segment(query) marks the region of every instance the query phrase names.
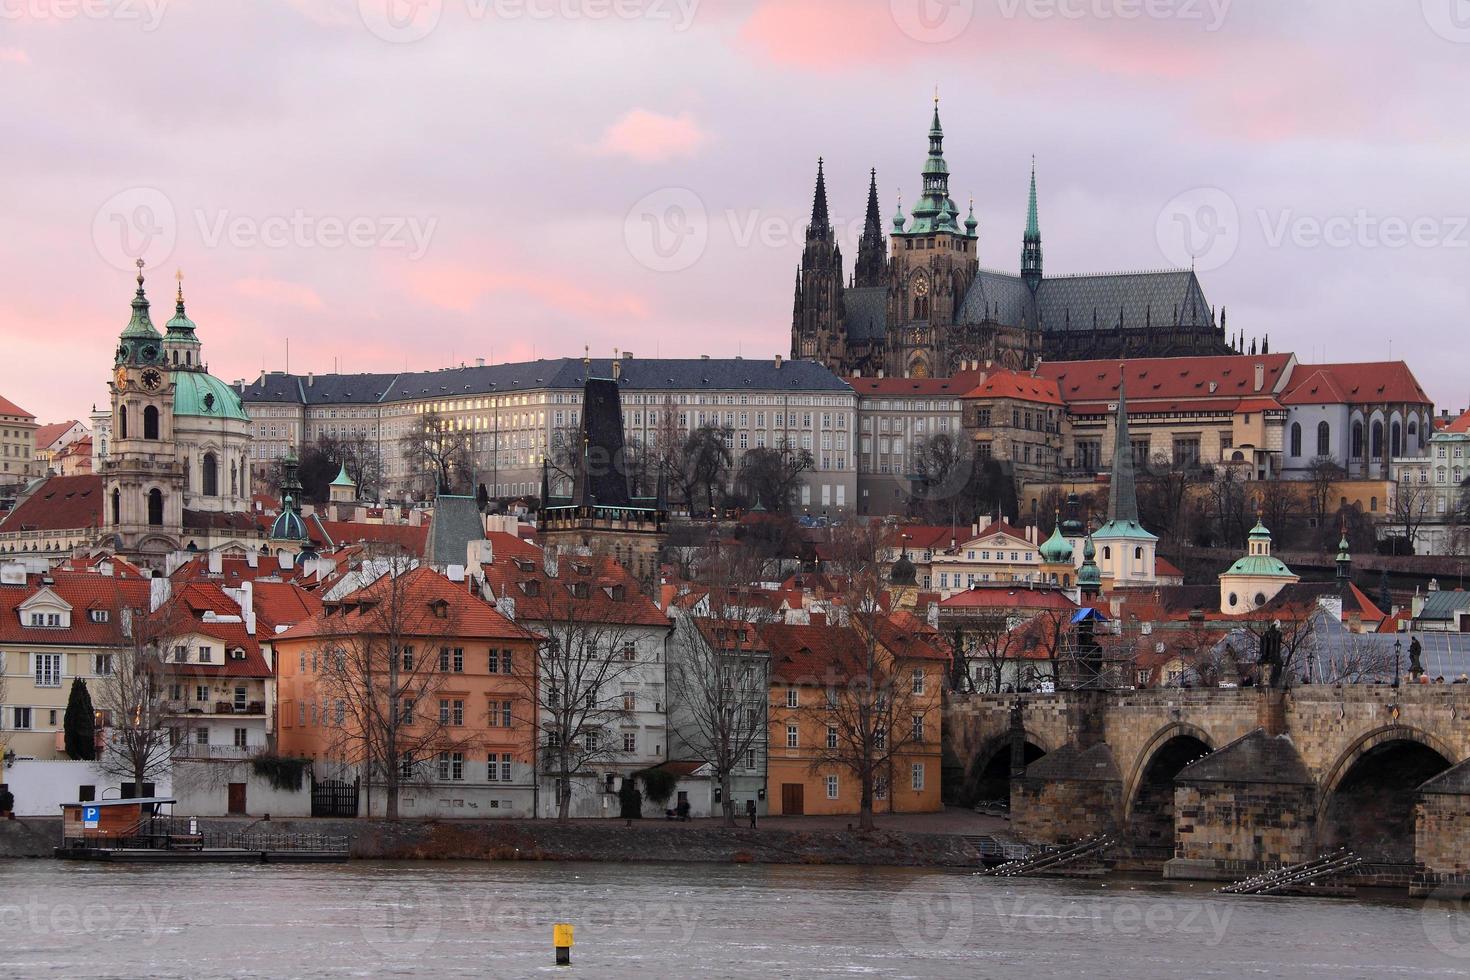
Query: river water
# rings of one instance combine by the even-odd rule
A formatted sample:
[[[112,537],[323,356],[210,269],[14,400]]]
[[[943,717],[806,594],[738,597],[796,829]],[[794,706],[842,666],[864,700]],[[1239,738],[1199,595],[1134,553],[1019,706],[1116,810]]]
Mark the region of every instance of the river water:
[[[0,976],[25,978],[454,976],[496,978],[558,973],[601,978],[870,976],[883,978],[974,977],[1163,978],[1196,977],[1455,977],[1470,975],[1470,908],[1459,903],[1244,898],[1214,895],[1208,886],[1146,882],[1004,881],[957,873],[823,867],[526,863],[356,863],[334,866],[238,866],[131,867],[32,860],[0,862]],[[553,966],[552,925],[558,921],[575,926],[572,968]]]

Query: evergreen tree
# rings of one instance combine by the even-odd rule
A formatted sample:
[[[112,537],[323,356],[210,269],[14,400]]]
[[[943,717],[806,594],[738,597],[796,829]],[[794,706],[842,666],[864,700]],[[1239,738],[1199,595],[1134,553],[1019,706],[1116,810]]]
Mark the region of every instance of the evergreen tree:
[[[95,714],[92,700],[85,682],[78,676],[73,682],[64,718],[65,751],[71,759],[91,761],[96,758],[95,741]]]

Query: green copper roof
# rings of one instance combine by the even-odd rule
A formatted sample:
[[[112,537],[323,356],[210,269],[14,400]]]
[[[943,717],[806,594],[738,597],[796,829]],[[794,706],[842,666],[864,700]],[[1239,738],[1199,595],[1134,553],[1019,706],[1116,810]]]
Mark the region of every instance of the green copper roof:
[[[237,391],[213,376],[201,371],[174,371],[175,388],[174,416],[220,418],[250,422]]]
[[[181,280],[176,298],[176,309],[175,316],[166,323],[169,341],[173,343],[186,343],[199,344],[198,339],[195,335],[196,325],[186,316]]]
[[[1029,197],[1027,223],[1024,236],[1027,241],[1040,241],[1035,163],[1033,159],[1031,175]]]
[[[1296,577],[1280,559],[1267,555],[1248,555],[1236,561],[1225,574],[1229,576],[1242,576],[1288,578]]]
[[[341,467],[340,471],[337,477],[331,482],[331,486],[347,487],[356,488],[355,483],[348,474],[344,463]]]
[[[140,261],[136,292],[131,304],[132,315],[128,324],[120,336],[125,339],[156,340],[162,339],[152,322],[149,311],[150,305],[144,290],[144,278]]]
[[[1271,533],[1264,525],[1259,516],[1257,523],[1249,533],[1249,538],[1253,540],[1271,540]]]
[[[1047,563],[1058,564],[1071,561],[1073,556],[1073,548],[1062,535],[1060,523],[1058,523],[1049,539],[1041,545],[1039,550],[1042,557]]]
[[[1096,587],[1101,585],[1101,575],[1100,570],[1094,562],[1096,551],[1092,536],[1087,536],[1084,545],[1084,561],[1078,573],[1078,585],[1084,588],[1090,586]]]
[[[282,510],[273,523],[270,532],[270,538],[276,540],[303,541],[309,537],[303,520],[297,512],[294,498],[288,495],[283,501]]]
[[[1146,530],[1136,521],[1109,521],[1093,533],[1096,538],[1106,540],[1125,539],[1152,542],[1156,542],[1159,538]]]
[[[923,170],[923,191],[912,213],[913,223],[905,234],[921,235],[944,231],[961,234],[956,219],[959,213],[954,203],[949,197],[949,169],[943,155],[943,133],[938,110],[938,99],[936,95],[933,119],[929,133],[929,152]]]
[[[1132,525],[1145,534],[1139,524],[1133,451],[1129,431],[1126,397],[1126,385],[1120,369],[1113,466],[1109,489],[1109,504],[1108,513],[1109,527],[1115,524]]]

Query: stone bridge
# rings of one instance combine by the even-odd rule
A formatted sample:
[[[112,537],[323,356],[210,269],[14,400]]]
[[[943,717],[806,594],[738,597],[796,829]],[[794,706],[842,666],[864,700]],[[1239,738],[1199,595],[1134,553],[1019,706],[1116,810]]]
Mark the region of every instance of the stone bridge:
[[[1106,830],[1119,836],[1131,861],[1163,866],[1166,874],[1184,877],[1227,877],[1312,857],[1342,845],[1384,869],[1451,876],[1470,872],[1470,686],[1408,685],[1398,689],[1382,686],[1163,690],[1013,695],[951,695],[945,709],[945,755],[952,803],[1009,797],[1014,831],[1025,839],[1058,843]]]

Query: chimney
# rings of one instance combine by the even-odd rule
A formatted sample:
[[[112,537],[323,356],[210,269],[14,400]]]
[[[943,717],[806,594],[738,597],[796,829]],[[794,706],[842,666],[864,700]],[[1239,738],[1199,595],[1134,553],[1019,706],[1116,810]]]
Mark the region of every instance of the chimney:
[[[634,354],[630,351],[624,350],[622,353],[622,359],[630,361],[634,359]]]
[[[782,367],[783,359],[781,355],[777,354],[774,359],[774,365],[776,370],[780,370]]]
[[[307,379],[307,383],[308,387],[314,386],[314,372],[308,372]]]
[[[252,547],[247,549],[246,558],[248,567],[252,569],[258,568],[258,562],[259,556],[257,551]]]
[[[710,356],[706,354],[700,354],[700,360],[705,361],[710,360]]]
[[[1263,363],[1256,363],[1254,366],[1254,390],[1258,393],[1264,389],[1265,381],[1265,367]]]
[[[614,381],[620,380],[621,374],[621,355],[615,350],[615,356],[612,363],[612,376]]]
[[[222,573],[222,553],[217,550],[211,550],[208,554],[208,570],[210,574],[217,575]]]
[[[247,580],[241,584],[241,591],[243,595],[241,603],[242,616],[247,634],[253,636],[256,632],[256,614],[254,608],[253,582]]]
[[[485,359],[482,357],[475,359],[475,363],[477,368],[483,368],[485,365]]]

